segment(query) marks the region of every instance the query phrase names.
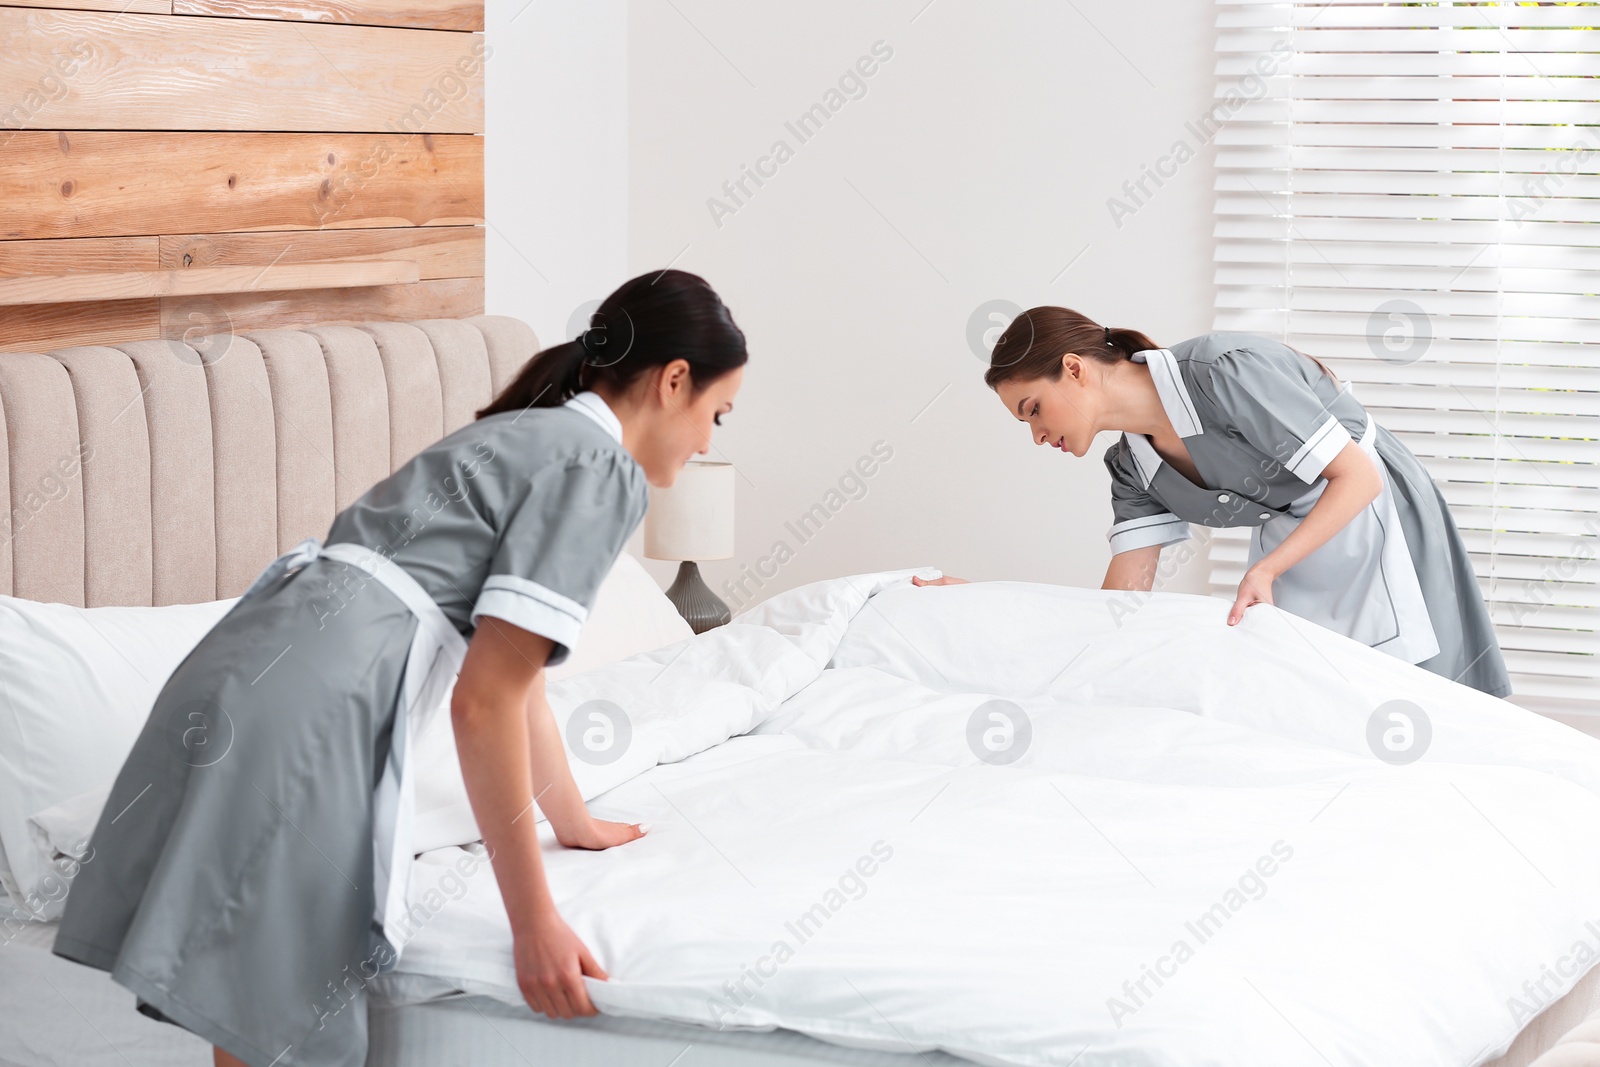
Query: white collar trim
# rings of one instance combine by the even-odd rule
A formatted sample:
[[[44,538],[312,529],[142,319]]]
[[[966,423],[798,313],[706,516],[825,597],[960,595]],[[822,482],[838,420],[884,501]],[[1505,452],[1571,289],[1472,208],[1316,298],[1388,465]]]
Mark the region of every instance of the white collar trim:
[[[1148,364],[1161,404],[1179,437],[1197,436],[1204,433],[1195,405],[1179,370],[1175,356],[1165,348],[1133,352],[1129,358],[1134,361]]]
[[[1164,462],[1146,436],[1125,431],[1123,436],[1132,454],[1143,483],[1144,488],[1148,489],[1160,465]]]
[[[583,390],[564,402],[563,407],[574,408],[593,420],[604,429],[620,444],[622,440],[622,428],[619,418],[599,394],[591,390]]]

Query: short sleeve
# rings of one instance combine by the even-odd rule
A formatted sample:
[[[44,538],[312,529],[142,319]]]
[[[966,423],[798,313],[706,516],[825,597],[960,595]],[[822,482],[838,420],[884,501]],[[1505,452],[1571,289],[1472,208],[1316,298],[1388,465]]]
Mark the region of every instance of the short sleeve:
[[[474,627],[485,614],[551,639],[554,644],[545,666],[560,665],[575,646],[599,588],[644,513],[649,497],[642,470],[627,453],[596,449],[548,465],[535,472],[521,495],[509,501],[487,574],[470,616]]]
[[[1111,477],[1113,522],[1107,535],[1112,555],[1152,546],[1162,546],[1186,540],[1190,537],[1189,524],[1171,512],[1144,487],[1133,459],[1120,441],[1107,450],[1104,460]]]
[[[1304,374],[1303,360],[1291,350],[1270,354],[1250,348],[1239,348],[1220,354],[1211,365],[1209,380],[1211,396],[1221,417],[1252,445],[1281,463],[1295,477],[1308,484],[1316,482],[1326,465],[1353,439],[1339,416],[1345,405],[1360,407],[1350,394],[1342,392],[1325,401]]]

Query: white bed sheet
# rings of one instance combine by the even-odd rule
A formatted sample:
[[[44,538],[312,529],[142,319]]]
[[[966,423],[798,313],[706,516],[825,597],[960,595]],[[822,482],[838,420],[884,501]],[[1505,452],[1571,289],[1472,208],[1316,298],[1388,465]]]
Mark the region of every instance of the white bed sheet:
[[[613,975],[589,989],[605,1013],[731,1027],[788,1027],[846,1045],[903,1050],[938,1048],[991,1064],[1479,1064],[1499,1054],[1522,1027],[1511,998],[1540,1009],[1573,985],[1587,965],[1529,998],[1523,990],[1585,939],[1600,946],[1600,742],[1263,606],[1229,629],[1221,600],[1156,594],[1114,623],[1112,593],[1013,582],[919,590],[893,582],[864,608],[852,592],[873,576],[853,576],[753,609],[715,639],[734,649],[741,625],[772,633],[837,635],[820,666],[755,718],[756,732],[638,772],[592,803],[600,816],[655,824],[647,839],[598,854],[547,847],[549,878],[565,917]],[[421,856],[412,889],[425,918],[401,966],[518,1005],[502,906],[486,862],[463,878],[456,849]],[[680,667],[641,685],[640,663],[666,666],[685,654],[674,646],[586,676],[584,698],[604,694],[666,732],[701,725],[659,707],[687,699],[708,680]],[[1434,742],[1424,759],[1403,768],[1379,761],[1366,745],[1368,715],[1388,699],[1411,699],[1433,720]],[[1034,726],[1029,753],[1009,767],[981,764],[966,745],[969,715],[998,696],[1024,707]],[[793,922],[821,904],[826,914],[804,939]],[[871,874],[844,879],[882,845]],[[653,738],[665,752],[682,735]]]

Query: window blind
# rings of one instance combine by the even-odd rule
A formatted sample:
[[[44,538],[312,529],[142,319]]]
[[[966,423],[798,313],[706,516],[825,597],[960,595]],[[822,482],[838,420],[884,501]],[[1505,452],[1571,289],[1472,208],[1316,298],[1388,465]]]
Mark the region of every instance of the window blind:
[[[1439,485],[1465,540],[1499,635],[1517,702],[1547,713],[1600,711],[1600,275],[1600,3],[1273,3],[1217,0],[1216,104],[1201,130],[1216,143],[1214,329],[1264,333],[1320,358],[1352,387],[1371,414],[1416,453]],[[1214,594],[1233,598],[1245,567],[1249,530],[1212,530],[1210,583]]]

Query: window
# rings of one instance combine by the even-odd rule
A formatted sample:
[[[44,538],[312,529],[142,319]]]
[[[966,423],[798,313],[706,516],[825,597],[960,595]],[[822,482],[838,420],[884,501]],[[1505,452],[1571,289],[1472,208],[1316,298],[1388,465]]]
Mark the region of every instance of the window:
[[[1327,362],[1377,419],[1418,455],[1441,489],[1467,544],[1512,676],[1515,702],[1551,713],[1600,709],[1600,195],[1600,3],[1276,3],[1218,0],[1218,103],[1215,108],[1216,180],[1216,330],[1247,330],[1278,338]],[[1247,529],[1213,531],[1212,591],[1232,599],[1245,566]]]

